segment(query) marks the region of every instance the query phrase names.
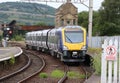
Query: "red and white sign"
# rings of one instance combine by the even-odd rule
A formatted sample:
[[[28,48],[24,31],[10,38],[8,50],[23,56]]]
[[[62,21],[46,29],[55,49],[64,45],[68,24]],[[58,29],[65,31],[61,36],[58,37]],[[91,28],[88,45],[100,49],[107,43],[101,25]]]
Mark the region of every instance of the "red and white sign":
[[[112,46],[107,46],[106,49],[106,60],[116,60],[117,49],[116,48],[113,44]]]

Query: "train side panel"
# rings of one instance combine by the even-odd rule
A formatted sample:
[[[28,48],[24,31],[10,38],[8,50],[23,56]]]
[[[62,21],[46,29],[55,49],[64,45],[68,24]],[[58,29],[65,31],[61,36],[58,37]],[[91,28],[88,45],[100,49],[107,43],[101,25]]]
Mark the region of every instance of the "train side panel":
[[[53,56],[57,56],[59,59],[61,52],[61,47],[60,49],[61,43],[61,38],[62,40],[61,35],[61,29],[57,30],[59,29],[53,29],[49,31],[48,36],[48,47],[51,55]]]
[[[42,39],[41,39],[42,51],[47,51],[48,49],[47,40],[48,42],[48,34],[49,30],[43,30],[41,35]]]

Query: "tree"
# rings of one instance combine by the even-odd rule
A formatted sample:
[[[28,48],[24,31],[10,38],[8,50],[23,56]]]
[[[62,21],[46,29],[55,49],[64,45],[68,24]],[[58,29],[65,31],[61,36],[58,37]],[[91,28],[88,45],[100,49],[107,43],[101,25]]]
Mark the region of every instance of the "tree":
[[[88,14],[90,14],[86,11],[82,11],[84,12],[80,12],[78,15],[78,25],[82,26],[86,28],[88,31]]]
[[[104,2],[103,2],[101,7],[99,11],[100,15],[100,19],[99,23],[100,29],[99,27],[100,33],[100,35],[120,35],[120,0],[104,0]]]
[[[78,25],[85,27],[88,32],[88,17],[89,19],[88,14],[90,14],[86,11],[82,11],[84,12],[80,12],[78,15]],[[93,30],[92,35],[99,35],[100,31],[99,33],[99,18],[100,20],[99,12],[98,11],[94,11],[93,14]]]

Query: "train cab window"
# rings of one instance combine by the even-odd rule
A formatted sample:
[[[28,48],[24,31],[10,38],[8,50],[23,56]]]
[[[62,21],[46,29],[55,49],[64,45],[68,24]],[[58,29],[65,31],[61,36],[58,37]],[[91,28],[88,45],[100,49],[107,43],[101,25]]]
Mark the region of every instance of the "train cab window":
[[[83,33],[82,31],[65,31],[65,38],[66,42],[71,43],[78,43],[83,42],[83,36],[84,38]]]

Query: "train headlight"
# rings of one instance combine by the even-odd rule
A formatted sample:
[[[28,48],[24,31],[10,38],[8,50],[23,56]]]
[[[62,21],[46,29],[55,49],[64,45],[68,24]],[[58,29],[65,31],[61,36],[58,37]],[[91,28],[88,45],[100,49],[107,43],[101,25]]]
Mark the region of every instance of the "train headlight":
[[[63,46],[63,50],[67,50],[69,49],[65,46]]]

